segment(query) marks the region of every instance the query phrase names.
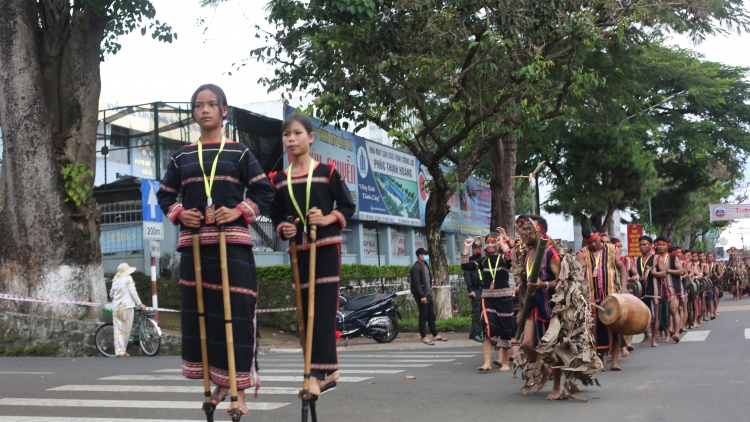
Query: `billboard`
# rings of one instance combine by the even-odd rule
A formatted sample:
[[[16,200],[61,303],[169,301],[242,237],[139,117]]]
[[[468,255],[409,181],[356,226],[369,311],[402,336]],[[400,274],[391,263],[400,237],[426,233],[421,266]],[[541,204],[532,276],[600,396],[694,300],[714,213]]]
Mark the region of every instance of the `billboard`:
[[[448,202],[450,207],[450,211],[443,222],[441,230],[447,232],[453,232],[457,233],[461,231],[460,214],[461,211],[460,206],[459,192],[452,196]],[[423,227],[425,223],[426,207],[426,203],[429,198],[429,191],[426,184],[433,179],[424,167],[420,167],[418,182],[420,197],[420,222]],[[452,172],[452,169],[441,165],[442,170],[447,173]]]
[[[424,226],[425,206],[430,194],[424,186],[432,178],[412,154],[364,138],[347,131],[337,129],[314,118],[309,117],[315,128],[316,138],[311,147],[311,156],[317,161],[334,165],[344,179],[357,207],[353,218],[363,220],[375,220],[386,223],[419,227]],[[451,209],[442,226],[442,231],[481,234],[489,230],[491,210],[489,182],[471,176],[466,183],[466,190],[453,196],[449,202]],[[295,113],[295,108],[286,106],[285,116]],[[289,157],[284,155],[284,164],[288,167]],[[448,167],[442,167],[447,172],[453,171]]]
[[[709,204],[710,212],[710,221],[722,221],[739,219],[750,218],[750,204]]]
[[[477,178],[470,175],[465,184],[467,188],[461,192],[460,207],[461,211],[460,214],[461,232],[469,234],[483,235],[490,231],[491,215],[491,193],[488,181]]]

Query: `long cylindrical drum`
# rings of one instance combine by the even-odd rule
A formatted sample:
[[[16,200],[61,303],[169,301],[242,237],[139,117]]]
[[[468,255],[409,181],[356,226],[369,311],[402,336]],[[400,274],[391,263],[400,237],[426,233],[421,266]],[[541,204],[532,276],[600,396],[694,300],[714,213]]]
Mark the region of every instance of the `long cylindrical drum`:
[[[638,298],[631,294],[623,293],[615,293],[607,296],[599,305],[605,310],[599,310],[597,314],[600,321],[614,332],[623,335],[634,335],[642,333],[648,326],[651,319],[651,313],[648,307]]]

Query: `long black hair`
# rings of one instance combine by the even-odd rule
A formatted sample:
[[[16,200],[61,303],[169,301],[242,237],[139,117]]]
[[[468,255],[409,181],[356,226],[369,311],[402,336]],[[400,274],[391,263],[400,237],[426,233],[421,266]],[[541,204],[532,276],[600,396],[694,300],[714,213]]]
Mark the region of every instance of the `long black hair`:
[[[214,84],[204,84],[199,87],[193,94],[190,101],[191,115],[195,121],[194,113],[195,109],[195,104],[197,100],[199,93],[205,90],[208,90],[212,92],[216,95],[218,104],[221,110],[222,116],[222,120],[228,116],[223,115],[223,111],[224,107],[228,107],[228,103],[226,95],[222,88]]]

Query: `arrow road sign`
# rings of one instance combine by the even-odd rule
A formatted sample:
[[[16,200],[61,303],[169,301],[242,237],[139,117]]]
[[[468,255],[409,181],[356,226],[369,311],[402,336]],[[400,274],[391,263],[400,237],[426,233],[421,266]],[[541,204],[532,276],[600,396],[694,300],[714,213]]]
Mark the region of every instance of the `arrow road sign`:
[[[164,216],[161,209],[158,205],[156,194],[160,186],[160,181],[141,179],[142,202],[143,218],[143,239],[158,240],[163,240],[164,236],[163,222]]]
[[[163,222],[164,216],[158,205],[158,201],[155,193],[158,192],[161,183],[158,181],[142,179],[141,183],[143,215],[143,221],[158,222]]]

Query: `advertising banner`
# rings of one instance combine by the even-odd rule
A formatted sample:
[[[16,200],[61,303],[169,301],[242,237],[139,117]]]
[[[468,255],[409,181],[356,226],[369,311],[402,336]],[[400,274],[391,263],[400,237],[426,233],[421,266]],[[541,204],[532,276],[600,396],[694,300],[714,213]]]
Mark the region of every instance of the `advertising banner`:
[[[364,220],[378,220],[382,222],[416,226],[420,226],[419,195],[417,184],[417,171],[416,158],[410,154],[383,145],[373,141],[368,140],[358,146],[357,155],[359,199],[359,219]]]
[[[466,182],[466,189],[461,192],[460,206],[461,212],[460,211],[461,232],[468,234],[483,235],[490,231],[491,213],[491,193],[488,181],[477,178],[470,175]]]
[[[426,202],[430,195],[425,186],[431,177],[412,154],[369,140],[346,131],[339,130],[314,118],[309,118],[315,127],[316,138],[311,147],[311,156],[317,161],[334,165],[346,182],[357,208],[353,218],[363,220],[375,220],[386,223],[411,226],[423,226]],[[442,226],[442,231],[481,234],[489,231],[491,213],[489,182],[471,176],[466,183],[466,191],[455,195],[449,201],[451,210]],[[285,111],[285,116],[295,113],[295,108],[288,106]],[[289,157],[285,155],[284,164],[288,167]],[[450,167],[443,167],[444,171],[451,172]]]
[[[639,239],[643,234],[643,230],[641,224],[628,224],[627,227],[628,256],[640,256],[641,254],[639,246]]]
[[[739,219],[750,218],[750,204],[710,204],[710,221],[722,221]]]
[[[446,232],[457,233],[461,232],[460,213],[461,212],[459,194],[455,193],[448,202],[450,210],[443,223],[441,230]],[[420,196],[419,200],[420,212],[420,219],[421,225],[425,225],[426,203],[429,198],[429,192],[427,188],[427,184],[432,178],[425,168],[420,167],[418,179],[419,192]],[[442,170],[447,173],[452,172],[452,169],[441,165]]]

